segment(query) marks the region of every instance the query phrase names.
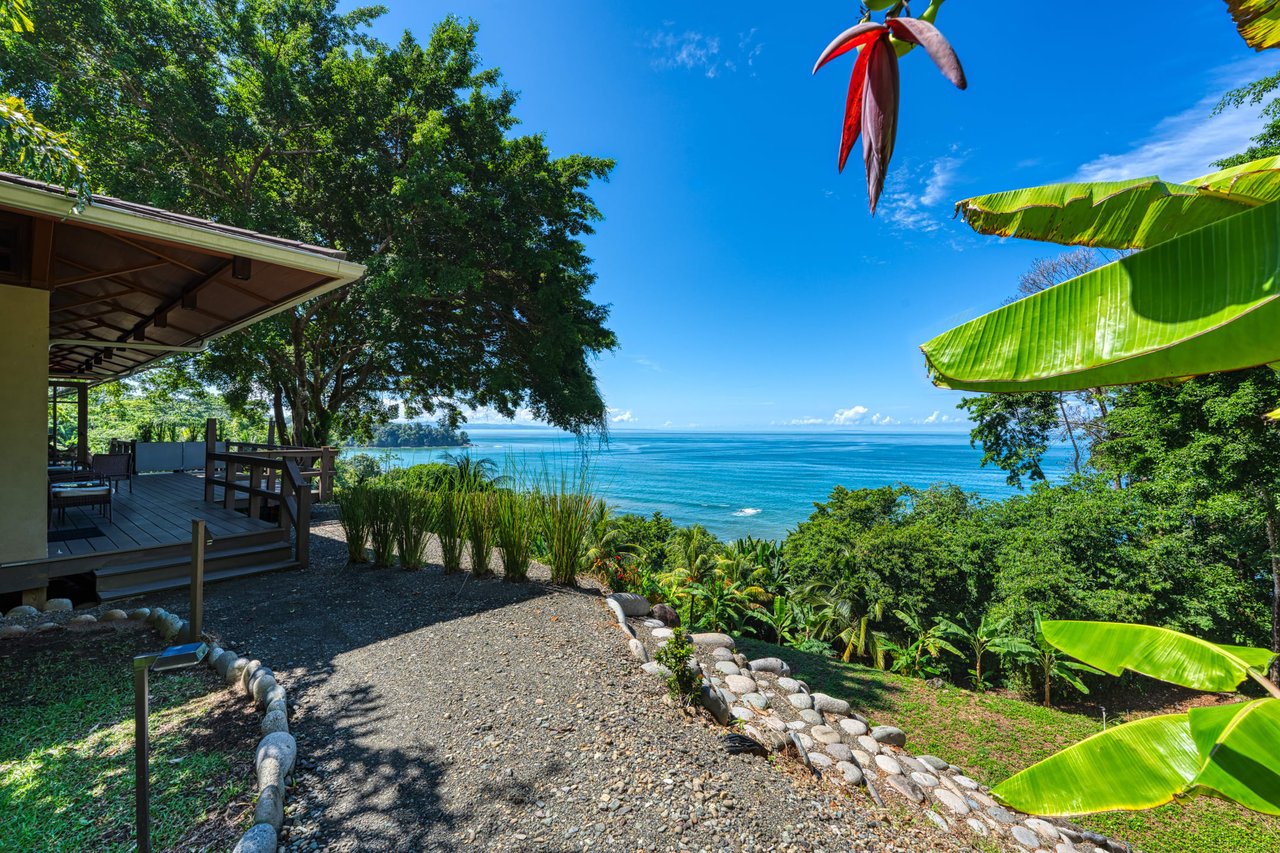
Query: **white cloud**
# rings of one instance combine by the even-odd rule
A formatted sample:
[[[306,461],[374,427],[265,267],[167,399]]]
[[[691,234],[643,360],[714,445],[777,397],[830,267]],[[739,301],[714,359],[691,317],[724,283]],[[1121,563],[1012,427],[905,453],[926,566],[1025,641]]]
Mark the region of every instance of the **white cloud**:
[[[525,408],[518,409],[513,417],[509,418],[491,408],[486,407],[478,409],[463,409],[467,422],[474,424],[507,424],[511,423],[528,424],[540,423],[529,409]]]
[[[1184,111],[1165,118],[1143,137],[1145,141],[1120,154],[1104,154],[1081,166],[1071,180],[1080,181],[1111,181],[1155,175],[1174,181],[1185,180],[1213,171],[1213,162],[1245,149],[1250,139],[1262,130],[1264,122],[1259,115],[1260,106],[1246,105],[1238,109],[1228,108],[1216,116],[1211,113],[1225,91],[1272,72],[1279,66],[1276,59],[1266,56],[1235,63],[1214,70],[1213,77],[1219,84],[1215,90]]]
[[[890,425],[895,425],[899,423],[899,421],[889,416],[876,413],[871,417],[870,422],[875,425],[879,425],[883,426]]]
[[[671,22],[666,22],[663,30],[646,34],[647,46],[653,55],[651,63],[654,68],[662,70],[681,69],[701,72],[706,78],[715,78],[726,72],[735,72],[742,66],[753,67],[764,46],[755,40],[756,29],[738,35],[736,52],[731,44],[727,51],[722,51],[722,39],[717,35],[706,34],[691,30],[677,32]]]
[[[903,230],[928,233],[942,229],[951,216],[950,192],[966,159],[953,146],[951,154],[935,159],[927,169],[906,167],[892,171],[879,207],[880,211],[891,224]]]
[[[656,372],[662,372],[662,366],[657,362],[646,357],[637,357],[633,359],[636,364],[647,368]]]
[[[931,415],[917,422],[926,425],[930,425],[954,423],[961,423],[967,420],[962,417],[949,414],[944,414],[939,411],[935,410]]]
[[[610,417],[610,421],[615,424],[624,423],[635,423],[637,419],[631,410],[620,410],[611,408],[607,410]]]
[[[869,411],[865,406],[856,405],[849,408],[836,411],[830,422],[837,425],[854,424],[860,423]]]
[[[816,418],[810,417],[808,418],[796,418],[786,422],[786,425],[798,426],[811,425],[819,425],[827,422],[822,418]]]

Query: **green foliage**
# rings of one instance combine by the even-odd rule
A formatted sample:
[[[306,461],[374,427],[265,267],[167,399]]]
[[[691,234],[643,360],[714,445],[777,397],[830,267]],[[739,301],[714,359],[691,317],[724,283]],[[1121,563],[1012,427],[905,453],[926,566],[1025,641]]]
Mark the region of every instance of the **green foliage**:
[[[437,523],[436,532],[439,538],[442,554],[443,570],[446,575],[461,572],[464,552],[467,544],[466,536],[468,525],[469,496],[467,492],[455,489],[450,489],[438,493]]]
[[[467,446],[470,442],[467,432],[457,430],[444,423],[434,424],[422,421],[394,422],[379,425],[373,432],[373,436],[366,446],[379,447],[407,447],[411,448]]]
[[[89,391],[89,444],[92,452],[106,452],[112,439],[136,439],[140,441],[203,441],[206,419],[218,419],[219,437],[225,440],[258,442],[266,440],[267,422],[262,409],[250,407],[234,411],[220,395],[190,380],[186,375],[169,365],[150,370],[142,377],[96,386]],[[69,438],[75,424],[74,407],[59,405],[59,433],[61,441]]]
[[[583,242],[601,216],[590,189],[611,173],[613,161],[578,153],[555,157],[541,134],[518,132],[517,95],[478,55],[476,25],[446,16],[422,43],[410,35],[383,42],[366,29],[385,10],[371,6],[340,13],[330,2],[216,4],[161,0],[62,0],[32,33],[0,35],[5,60],[0,81],[48,125],[66,129],[75,148],[97,154],[92,164],[95,183],[114,195],[273,234],[341,248],[370,270],[365,279],[222,339],[192,364],[192,371],[234,404],[279,401],[292,414],[290,442],[315,447],[348,437],[365,438],[399,412],[387,400],[399,400],[408,419],[435,412],[453,424],[465,408],[489,407],[508,416],[524,406],[538,419],[581,432],[603,427],[604,406],[593,371],[592,357],[617,346],[603,306],[589,299],[595,277]]]
[[[467,538],[472,574],[478,577],[486,577],[492,574],[489,564],[495,542],[494,506],[492,492],[468,490],[466,493],[469,501],[467,512]]]
[[[34,118],[22,99],[11,96],[0,96],[0,161],[6,169],[64,187],[69,195],[75,196],[77,208],[89,203],[91,190],[87,167],[81,155],[66,136],[50,129]]]
[[[364,563],[368,561],[367,545],[369,540],[374,510],[374,489],[366,483],[360,483],[347,487],[338,489],[335,496],[338,509],[339,520],[342,526],[350,563]]]
[[[689,665],[695,651],[693,646],[683,628],[675,627],[671,636],[655,655],[656,662],[667,668],[670,673],[666,679],[668,691],[672,698],[686,704],[698,697],[701,686],[701,675]]]
[[[891,660],[890,667],[892,671],[918,678],[932,678],[941,675],[945,671],[938,660],[944,652],[960,657],[961,653],[946,639],[947,627],[936,619],[933,625],[926,625],[922,619],[915,614],[895,609],[894,614],[906,626],[908,639],[902,646],[883,636],[879,638]]]
[[[373,563],[380,566],[390,566],[395,562],[398,527],[397,496],[402,491],[384,483],[374,483],[368,489],[369,535]]]
[[[532,558],[539,496],[511,489],[500,489],[494,495],[493,515],[494,521],[494,537],[501,554],[504,580],[521,583],[526,580]]]
[[[337,458],[335,465],[335,481],[340,488],[349,488],[363,484],[372,479],[382,475],[381,465],[377,459],[369,454],[359,453],[349,456],[341,456]]]
[[[592,495],[585,472],[574,476],[562,472],[558,479],[549,478],[540,491],[538,507],[540,531],[551,571],[551,581],[556,584],[573,585],[579,572],[588,568],[587,560],[597,501]]]
[[[1010,486],[1021,488],[1024,476],[1032,482],[1046,480],[1040,463],[1058,422],[1058,399],[1048,391],[1021,394],[996,394],[965,398],[958,404],[969,412],[969,417],[976,425],[971,432],[971,446],[981,443],[983,454],[982,465],[994,464],[1007,472],[1006,480]]]
[[[973,654],[974,666],[969,672],[975,690],[981,692],[990,686],[983,673],[983,657],[989,653],[1002,657],[1032,656],[1036,650],[1022,638],[1011,632],[1010,625],[1013,617],[994,618],[987,614],[983,614],[977,626],[973,628],[967,620],[953,621],[939,616],[936,621],[942,631],[970,648]]]
[[[415,489],[402,487],[391,489],[392,500],[395,514],[395,535],[401,568],[408,570],[422,569],[425,565],[431,530],[435,527],[435,517],[439,500],[438,495]]]

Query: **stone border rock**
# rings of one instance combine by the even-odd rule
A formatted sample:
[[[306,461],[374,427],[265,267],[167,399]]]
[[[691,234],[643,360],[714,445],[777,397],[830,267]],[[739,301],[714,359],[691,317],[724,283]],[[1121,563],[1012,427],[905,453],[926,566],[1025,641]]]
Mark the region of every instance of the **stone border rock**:
[[[772,752],[791,753],[814,775],[839,787],[861,786],[878,806],[884,807],[881,791],[890,792],[946,832],[966,831],[979,838],[1000,838],[1019,850],[1079,851],[1083,853],[1133,853],[1130,846],[1061,819],[1029,816],[999,804],[990,794],[990,789],[965,775],[961,769],[934,755],[912,755],[906,751],[907,734],[894,726],[871,726],[868,719],[851,708],[846,700],[810,691],[805,682],[792,678],[788,662],[775,657],[750,660],[735,652],[735,639],[722,633],[690,634],[697,656],[703,676],[702,704],[721,725],[737,726]],[[661,646],[671,634],[666,619],[651,619],[648,600],[628,592],[607,594],[605,602],[626,637],[629,650],[646,672],[665,677],[667,670],[650,659],[642,635]],[[633,626],[628,619],[643,620]]]
[[[256,747],[255,760],[258,794],[252,827],[242,835],[232,853],[275,853],[279,833],[283,824],[287,779],[297,761],[297,743],[289,731],[286,689],[276,681],[271,669],[211,642],[205,661],[230,687],[238,684],[263,712],[260,728],[263,736]],[[189,622],[162,608],[108,609],[96,617],[87,613],[72,616],[63,622],[45,621],[28,628],[10,621],[16,618],[40,617],[41,611],[28,604],[10,609],[0,629],[0,639],[15,638],[61,628],[66,624],[131,620],[153,626],[165,642],[187,642],[191,640]],[[73,611],[69,599],[51,599],[45,604],[44,613],[63,613]]]

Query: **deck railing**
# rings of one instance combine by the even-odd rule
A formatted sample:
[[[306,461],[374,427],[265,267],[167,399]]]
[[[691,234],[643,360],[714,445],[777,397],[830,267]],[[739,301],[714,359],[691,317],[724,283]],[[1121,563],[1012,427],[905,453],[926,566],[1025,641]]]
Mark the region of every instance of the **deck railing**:
[[[285,447],[247,442],[229,442],[222,451],[216,438],[216,420],[210,419],[206,426],[205,473],[205,501],[218,503],[217,486],[222,488],[221,501],[227,509],[237,509],[240,501],[246,497],[248,517],[259,519],[265,507],[279,506],[279,523],[284,530],[294,532],[296,561],[304,568],[309,564],[309,532],[311,503],[317,498],[324,503],[332,498],[334,466],[338,452],[336,448]]]

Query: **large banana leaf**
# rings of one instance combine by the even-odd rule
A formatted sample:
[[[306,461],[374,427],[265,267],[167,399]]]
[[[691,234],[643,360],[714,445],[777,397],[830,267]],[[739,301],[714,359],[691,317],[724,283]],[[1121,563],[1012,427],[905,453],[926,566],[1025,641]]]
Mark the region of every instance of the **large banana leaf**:
[[[1260,50],[1280,45],[1280,0],[1227,0],[1227,5],[1241,35],[1250,46]]]
[[[1181,184],[1150,177],[1116,182],[1068,183],[1026,188],[974,197],[957,202],[956,211],[978,233],[1111,249],[1148,248],[1259,205],[1280,199],[1280,157],[1270,157],[1206,175]]]
[[[1184,377],[1280,362],[1280,256],[1280,202],[1255,207],[1130,256],[1002,308],[946,332],[921,346],[934,382],[942,387],[989,392],[1061,391]]]
[[[1081,621],[1050,621],[1042,622],[1042,632],[1048,642],[1070,655],[1112,675],[1118,675],[1128,670],[1194,689],[1218,692],[1231,692],[1249,676],[1249,669],[1265,670],[1275,656],[1271,651],[1256,648],[1220,645],[1164,628],[1133,624]]]
[[[1046,815],[1072,815],[1104,811],[1145,809],[1163,805],[1188,788],[1201,765],[1187,714],[1155,716],[1108,729],[1054,755],[997,785],[991,792],[1007,804],[1028,813]]]
[[[1268,698],[1244,703],[1193,709],[1190,713],[1190,728],[1203,767],[1194,780],[1196,786],[1207,789],[1256,811],[1280,815],[1280,754],[1276,751],[1280,740],[1280,700]]]

